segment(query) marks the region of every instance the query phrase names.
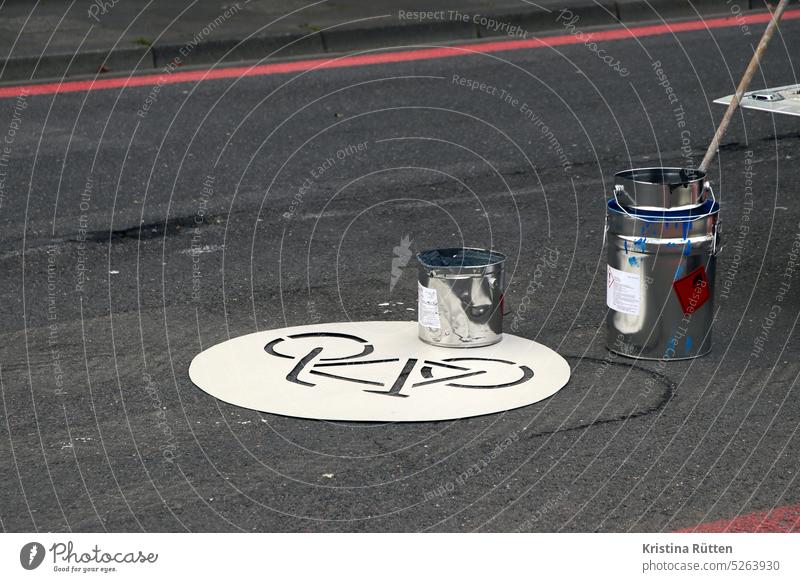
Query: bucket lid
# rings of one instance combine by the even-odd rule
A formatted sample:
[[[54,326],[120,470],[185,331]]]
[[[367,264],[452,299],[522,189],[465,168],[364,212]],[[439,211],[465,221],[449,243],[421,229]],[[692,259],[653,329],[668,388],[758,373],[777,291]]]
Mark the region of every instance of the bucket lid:
[[[702,205],[705,201],[710,188],[706,180],[706,173],[700,169],[672,167],[651,167],[625,170],[616,174],[614,195],[621,206],[649,210],[658,210],[665,209],[676,210],[692,208]]]
[[[480,271],[488,267],[502,264],[507,259],[504,254],[490,250],[478,248],[467,248],[458,247],[426,250],[417,254],[417,259],[424,267],[431,269],[455,272],[471,272]]]

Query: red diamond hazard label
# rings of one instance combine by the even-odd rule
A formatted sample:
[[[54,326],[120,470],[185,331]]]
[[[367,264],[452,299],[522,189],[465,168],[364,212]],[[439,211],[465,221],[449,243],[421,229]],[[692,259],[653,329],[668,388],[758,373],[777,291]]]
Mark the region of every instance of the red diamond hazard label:
[[[683,310],[685,316],[693,313],[703,305],[710,298],[710,294],[708,280],[706,272],[702,265],[687,275],[673,282],[673,287]]]

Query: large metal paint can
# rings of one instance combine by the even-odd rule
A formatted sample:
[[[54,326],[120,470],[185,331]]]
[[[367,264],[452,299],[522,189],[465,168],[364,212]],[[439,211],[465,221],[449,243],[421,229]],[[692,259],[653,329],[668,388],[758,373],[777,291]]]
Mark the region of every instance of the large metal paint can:
[[[634,358],[656,360],[672,360],[689,359],[705,355],[711,350],[716,259],[719,246],[717,228],[720,207],[712,195],[703,203],[684,210],[647,210],[623,206],[615,197],[608,201],[606,231],[608,247],[607,284],[607,346],[611,351]]]
[[[491,250],[471,248],[446,248],[423,251],[418,254],[418,320],[419,338],[426,343],[438,346],[467,348],[491,345],[502,340],[504,282],[503,267],[506,257],[502,254]]]

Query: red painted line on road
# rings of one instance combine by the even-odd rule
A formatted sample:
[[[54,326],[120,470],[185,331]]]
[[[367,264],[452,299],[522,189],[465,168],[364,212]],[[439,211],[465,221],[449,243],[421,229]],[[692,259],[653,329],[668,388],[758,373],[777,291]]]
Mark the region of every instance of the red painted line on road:
[[[800,504],[776,508],[769,511],[756,512],[729,519],[724,519],[699,525],[681,530],[678,532],[715,533],[733,532],[742,533],[800,533]]]
[[[750,15],[625,28],[618,28],[592,32],[581,38],[571,34],[529,39],[473,43],[457,46],[390,52],[335,58],[319,58],[280,63],[235,67],[229,67],[125,77],[9,86],[0,87],[0,98],[8,98],[23,95],[39,95],[65,93],[140,86],[159,85],[232,78],[260,76],[298,72],[314,69],[328,69],[427,60],[449,57],[469,55],[471,51],[489,53],[587,43],[587,36],[594,42],[598,42],[647,37],[683,32],[733,27],[754,24],[763,24],[770,20],[769,12]],[[783,21],[800,19],[800,9],[784,11]]]

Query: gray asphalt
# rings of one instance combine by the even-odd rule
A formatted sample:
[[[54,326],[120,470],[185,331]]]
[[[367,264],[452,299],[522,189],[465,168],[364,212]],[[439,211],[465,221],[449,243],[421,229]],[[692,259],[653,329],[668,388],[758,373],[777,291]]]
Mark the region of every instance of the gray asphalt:
[[[717,298],[713,354],[701,359],[662,366],[612,357],[604,348],[605,295],[604,204],[614,173],[632,166],[685,163],[684,145],[697,163],[724,110],[710,101],[730,92],[750,57],[757,27],[746,37],[738,27],[602,43],[630,74],[623,77],[582,45],[160,87],[153,102],[151,87],[64,94],[0,100],[0,130],[4,139],[18,110],[0,216],[2,415],[0,419],[0,521],[5,531],[669,531],[800,501],[796,324],[800,309],[797,272],[785,276],[799,225],[800,127],[798,119],[748,112],[737,114],[711,175],[723,207],[725,247],[718,261],[718,284],[728,276],[728,293]],[[393,248],[408,236],[412,251],[447,245],[491,246],[510,254],[510,305],[518,332],[566,355],[574,371],[568,387],[544,402],[507,413],[450,422],[388,425],[318,422],[261,414],[220,403],[193,386],[186,371],[193,356],[207,346],[248,332],[318,321],[411,319],[416,296],[416,268],[412,260],[390,291]],[[800,48],[800,22],[784,22],[754,86],[797,83],[791,57]],[[295,196],[312,169],[359,142],[366,145],[331,164],[298,200]],[[509,437],[514,441],[480,473],[465,480],[458,476]],[[560,156],[523,111],[524,102],[552,132],[565,153]],[[543,253],[554,251],[559,260],[544,269],[543,286],[527,291]],[[746,170],[755,173],[755,208],[744,223]],[[774,304],[781,307],[757,356],[753,347]],[[461,77],[498,88],[494,95],[458,84]],[[667,82],[657,77],[652,62],[660,60]],[[792,288],[778,301],[780,283],[788,279]],[[517,310],[527,292],[534,309]],[[680,128],[674,109],[684,110],[686,127]]]
[[[27,0],[3,0],[0,8],[0,83],[86,74],[105,76],[133,71],[144,72],[163,68],[180,53],[182,66],[287,57],[377,48],[399,44],[449,41],[482,37],[500,37],[522,30],[537,33],[561,27],[556,19],[564,7],[579,18],[583,26],[641,22],[665,17],[669,18],[743,14],[765,8],[763,0],[744,0],[733,5],[712,0],[540,0],[534,3],[527,0],[429,0],[345,0],[308,2],[304,0],[240,0],[195,0],[103,2],[98,0],[54,0],[32,3]]]

